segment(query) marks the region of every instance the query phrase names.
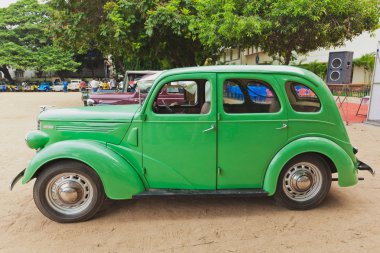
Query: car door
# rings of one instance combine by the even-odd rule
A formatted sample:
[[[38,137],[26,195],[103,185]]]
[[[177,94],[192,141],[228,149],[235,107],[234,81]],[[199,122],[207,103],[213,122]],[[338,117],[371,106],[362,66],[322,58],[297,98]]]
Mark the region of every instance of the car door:
[[[217,189],[240,188],[262,188],[262,185],[266,169],[274,156],[284,145],[287,140],[287,116],[283,93],[273,76],[268,74],[235,73],[222,73],[217,75],[219,104],[218,105],[218,164]]]
[[[196,74],[185,74],[166,77],[155,86],[144,105],[146,117],[143,124],[143,163],[146,179],[150,188],[197,189],[216,189],[216,143],[217,139],[216,122],[216,73],[198,73]],[[159,94],[167,94],[168,90],[172,91],[176,88],[183,93],[183,102],[179,99],[173,102],[166,99]]]

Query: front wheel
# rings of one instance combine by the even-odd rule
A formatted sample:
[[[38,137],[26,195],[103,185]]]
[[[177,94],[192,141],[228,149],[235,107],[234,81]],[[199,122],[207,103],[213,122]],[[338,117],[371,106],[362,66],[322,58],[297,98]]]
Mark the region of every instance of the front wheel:
[[[73,161],[64,161],[53,164],[44,169],[38,176],[33,189],[33,195],[35,203],[39,210],[48,218],[57,222],[64,223],[83,221],[87,220],[94,216],[101,206],[105,197],[102,184],[97,174],[88,166],[79,162]]]
[[[279,203],[288,208],[302,210],[311,209],[319,205],[325,198],[330,189],[331,183],[331,172],[325,161],[318,156],[314,155],[302,155],[293,159],[284,166],[278,179],[277,188],[274,197]]]

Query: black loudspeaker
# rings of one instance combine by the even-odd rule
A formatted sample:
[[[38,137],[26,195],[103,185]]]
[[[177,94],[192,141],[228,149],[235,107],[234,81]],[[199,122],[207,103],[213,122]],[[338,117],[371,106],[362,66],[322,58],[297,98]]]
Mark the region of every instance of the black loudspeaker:
[[[345,51],[341,51],[343,52],[331,52],[329,53],[329,57],[327,73],[327,84],[348,84],[352,83],[353,68],[352,64],[353,56],[353,52]]]

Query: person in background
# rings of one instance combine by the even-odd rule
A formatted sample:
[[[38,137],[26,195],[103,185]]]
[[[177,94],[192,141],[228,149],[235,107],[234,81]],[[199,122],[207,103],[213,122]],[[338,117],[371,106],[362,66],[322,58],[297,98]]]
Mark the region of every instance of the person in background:
[[[68,82],[65,80],[62,81],[63,86],[63,90],[66,94],[67,93],[68,87]]]
[[[81,80],[80,85],[80,91],[85,91],[86,89],[86,82],[83,80]]]
[[[110,81],[110,88],[113,90],[117,89],[116,88],[116,82],[115,78],[112,78]]]
[[[93,92],[97,92],[100,84],[98,80],[94,79],[90,82],[90,85],[92,89]]]

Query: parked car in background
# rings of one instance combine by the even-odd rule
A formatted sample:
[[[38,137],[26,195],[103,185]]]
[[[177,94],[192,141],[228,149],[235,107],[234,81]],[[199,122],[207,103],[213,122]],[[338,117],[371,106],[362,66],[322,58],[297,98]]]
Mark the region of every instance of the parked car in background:
[[[68,90],[71,91],[78,91],[80,88],[80,84],[81,80],[77,79],[73,79],[73,81],[72,79],[68,85]]]
[[[5,82],[1,82],[0,80],[0,92],[5,92],[7,89]]]
[[[125,79],[124,92],[117,91],[105,93],[103,92],[98,92],[90,94],[88,99],[86,105],[90,106],[97,105],[109,105],[132,104],[137,104],[144,101],[149,90],[153,83],[157,78],[163,71],[152,71],[140,77],[129,81]],[[178,94],[168,92],[164,90],[166,100],[175,100],[178,96]]]
[[[358,181],[358,170],[365,170],[374,174],[374,170],[356,157],[358,150],[352,146],[333,96],[325,83],[315,74],[300,68],[272,65],[268,66],[217,66],[176,69],[167,71],[158,77],[142,105],[131,105],[84,107],[44,110],[38,117],[39,129],[28,133],[25,138],[28,146],[38,151],[26,168],[17,175],[11,183],[11,189],[20,178],[24,184],[35,178],[33,196],[36,206],[47,217],[54,221],[64,223],[88,220],[96,214],[105,199],[128,199],[155,196],[187,196],[191,195],[222,196],[272,196],[282,205],[290,209],[306,210],[319,206],[328,194],[332,181],[337,181],[340,187],[354,186]],[[164,98],[171,90],[181,94],[174,103],[170,103]]]
[[[142,70],[143,71],[132,70],[134,71],[126,71],[124,77],[123,81],[119,82],[117,88],[112,90],[108,89],[104,90],[100,89],[95,93],[91,93],[90,88],[86,91],[82,92],[82,100],[85,106],[87,105],[87,100],[94,94],[101,95],[97,98],[100,98],[102,93],[103,94],[114,94],[125,93],[134,92],[134,88],[138,80],[145,76],[145,77],[151,75],[158,73],[158,72],[161,73],[161,71]]]
[[[52,77],[51,79],[52,85],[51,87],[52,91],[59,92],[59,91],[63,91],[63,86],[62,81],[60,77]]]
[[[52,83],[49,81],[44,81],[42,82],[41,82],[38,88],[38,91],[42,91],[47,92],[52,90]]]
[[[21,85],[17,84],[7,84],[6,87],[7,91],[11,91],[13,92],[17,91],[21,91]]]
[[[37,81],[25,81],[27,82],[23,82],[23,86],[22,87],[23,91],[27,92],[31,92],[36,91],[38,90],[39,84]]]
[[[53,84],[51,88],[52,88],[52,91],[58,92],[63,91],[63,85],[64,84],[60,83],[56,82],[58,83]]]

